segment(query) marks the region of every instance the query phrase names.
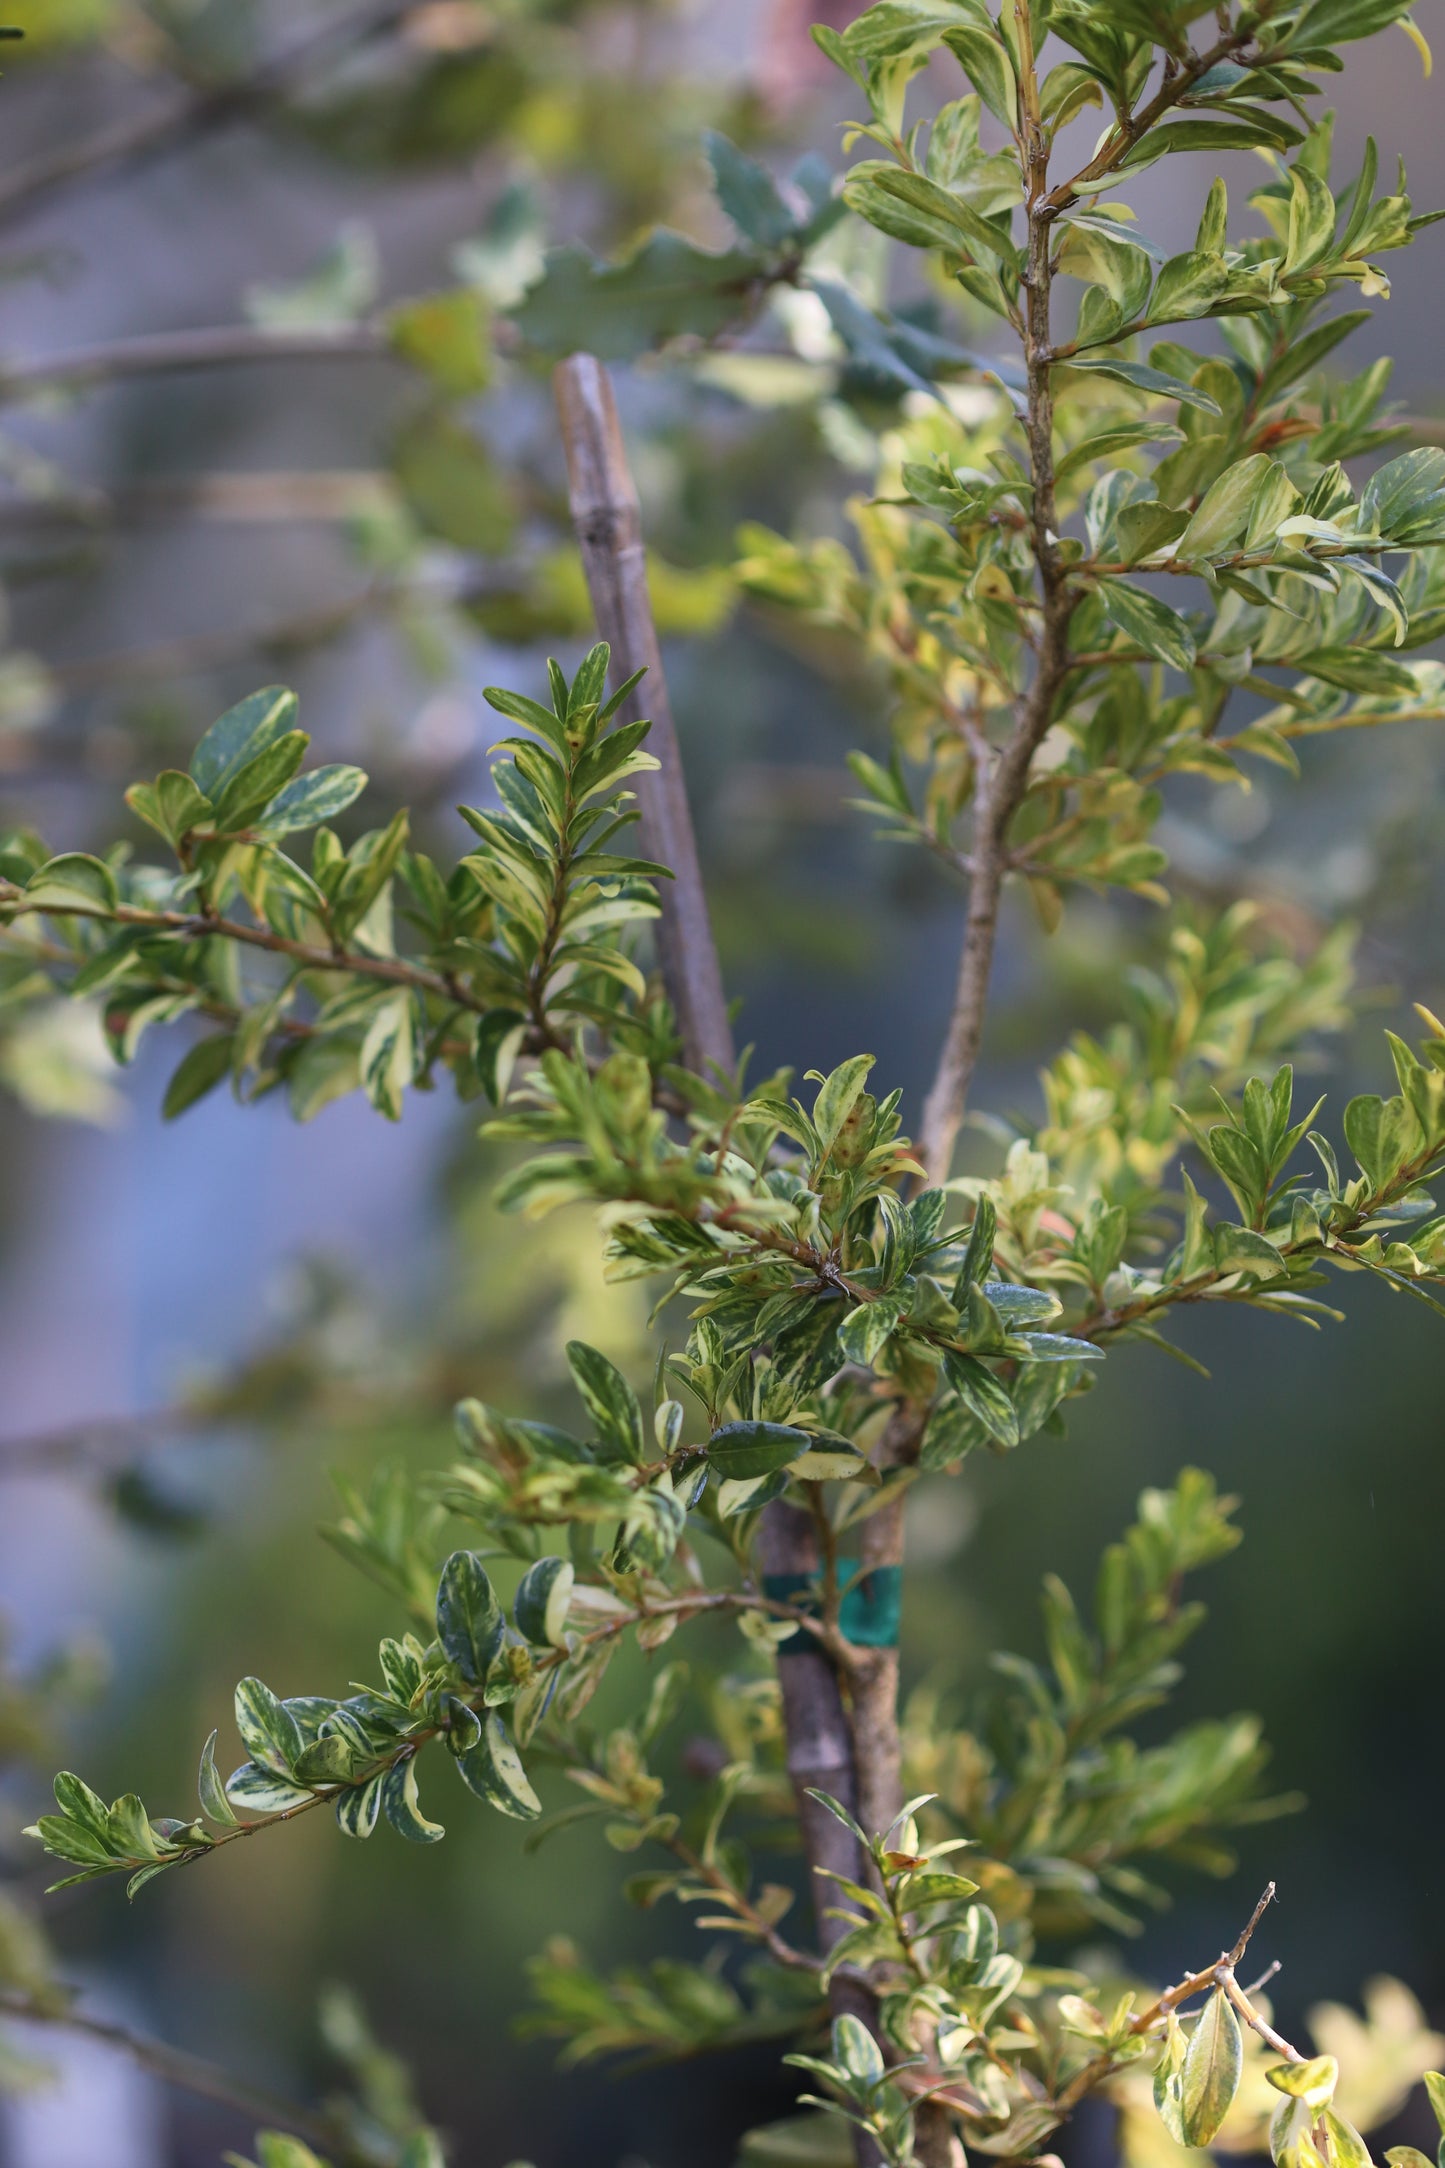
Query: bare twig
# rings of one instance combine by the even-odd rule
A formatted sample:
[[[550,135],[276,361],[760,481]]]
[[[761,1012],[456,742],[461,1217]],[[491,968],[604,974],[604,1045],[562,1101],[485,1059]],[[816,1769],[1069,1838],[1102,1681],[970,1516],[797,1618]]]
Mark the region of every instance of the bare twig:
[[[0,2015],[90,2038],[115,2049],[140,2068],[169,2085],[237,2111],[259,2123],[287,2130],[332,2153],[345,2144],[345,2134],[333,2120],[273,2095],[204,2060],[116,2022],[93,2016],[70,2004],[58,2006],[14,1990],[0,1989]]]
[[[1260,1921],[1276,1894],[1276,1884],[1270,1881],[1235,1944],[1210,1965],[1188,1975],[1132,2020],[1128,2031],[1137,2039],[1150,2033],[1183,2004],[1212,1989],[1222,1989],[1247,2024],[1285,2060],[1299,2065],[1309,2059],[1274,2029],[1249,1999],[1280,1969],[1277,1962],[1271,1965],[1249,1991],[1241,1987],[1234,1974]],[[1105,2050],[1076,2074],[1054,2102],[1063,2113],[1075,2106],[1085,2095],[1110,2078],[1119,2066],[1113,2051]]]
[[[1216,1976],[1218,1983],[1245,2022],[1262,2039],[1288,2062],[1301,2064],[1309,2060],[1276,2030],[1253,2005],[1248,1994],[1239,1984],[1230,1968],[1221,1966]]]
[[[664,1847],[719,1896],[740,1921],[744,1922],[777,1963],[786,1969],[816,1973],[821,1970],[822,1959],[797,1948],[780,1933],[715,1865],[711,1864],[679,1835],[660,1838]]]
[[[1276,1894],[1276,1885],[1272,1880],[1266,1886],[1249,1920],[1228,1955],[1228,1962],[1232,1969],[1242,1962],[1251,1939],[1269,1905],[1274,1901]]]
[[[643,853],[669,867],[674,878],[661,886],[659,938],[663,976],[677,1019],[687,1065],[701,1074],[715,1068],[730,1074],[734,1065],[732,1038],[697,854],[681,758],[667,692],[649,597],[639,509],[607,371],[593,356],[578,353],[558,366],[553,382],[568,462],[570,503],[599,630],[612,647],[615,682],[645,667],[649,675],[622,711],[626,719],[652,717],[648,748],[661,764],[656,774],[636,782]]]
[[[157,106],[17,168],[0,179],[0,220],[28,211],[63,188],[108,170],[131,165],[178,148],[216,128],[265,110],[299,86],[313,72],[399,27],[413,10],[417,0],[374,0],[342,21],[330,16],[287,42],[245,74],[210,87],[184,90]]]

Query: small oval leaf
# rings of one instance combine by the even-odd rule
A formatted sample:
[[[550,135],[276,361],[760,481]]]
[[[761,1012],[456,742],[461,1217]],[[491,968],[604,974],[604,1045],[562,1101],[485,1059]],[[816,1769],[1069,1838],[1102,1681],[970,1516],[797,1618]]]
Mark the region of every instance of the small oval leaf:
[[[787,1467],[810,1451],[814,1442],[807,1432],[780,1424],[760,1421],[736,1421],[724,1426],[712,1435],[707,1448],[708,1460],[720,1478],[726,1481],[756,1479]]]
[[[1180,2123],[1184,2143],[1194,2148],[1208,2146],[1219,2130],[1237,2094],[1243,2065],[1243,2043],[1240,2022],[1223,1988],[1214,1989],[1192,2033],[1184,2059],[1180,2091]]]

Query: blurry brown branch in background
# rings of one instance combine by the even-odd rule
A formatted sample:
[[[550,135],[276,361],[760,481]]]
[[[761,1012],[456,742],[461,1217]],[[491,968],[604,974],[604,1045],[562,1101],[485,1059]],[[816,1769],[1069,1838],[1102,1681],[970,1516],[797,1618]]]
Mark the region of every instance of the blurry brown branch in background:
[[[116,2022],[92,2016],[65,2002],[0,1988],[0,2017],[73,2033],[111,2047],[161,2082],[238,2112],[265,2125],[275,2125],[333,2153],[342,2148],[342,2158],[359,2159],[347,2145],[345,2132],[327,2116],[309,2111],[253,2085],[211,2063]]]
[[[0,1480],[13,1476],[67,1474],[110,1468],[165,1439],[210,1426],[210,1419],[181,1404],[142,1415],[100,1417],[29,1435],[0,1439]]]
[[[344,523],[388,508],[394,503],[395,485],[382,470],[261,470],[201,472],[49,496],[0,500],[0,533],[74,524],[94,527],[182,515],[227,524]]]
[[[262,1430],[301,1416],[326,1424],[373,1420],[385,1403],[374,1380],[361,1388],[350,1386],[339,1369],[328,1372],[318,1358],[309,1377],[303,1376],[300,1356],[284,1380],[295,1404],[283,1408],[270,1404],[265,1371],[269,1354],[279,1365],[289,1352],[284,1346],[261,1354],[254,1365],[243,1368],[211,1394],[200,1394],[145,1413],[85,1419],[32,1433],[0,1439],[0,1483],[10,1479],[83,1479],[116,1475],[155,1449],[213,1442],[223,1434]],[[409,1375],[395,1397],[396,1410],[428,1412],[431,1399],[440,1418],[453,1397],[450,1377],[439,1377],[433,1395]]]
[[[247,324],[180,330],[113,341],[71,354],[0,367],[0,401],[105,384],[145,375],[244,365],[259,362],[327,361],[342,358],[387,358],[393,350],[385,324],[366,323],[282,332]]]
[[[329,17],[288,41],[246,73],[222,83],[191,86],[151,110],[129,118],[0,176],[0,220],[28,211],[53,193],[88,177],[173,150],[214,128],[246,118],[285,98],[313,72],[400,28],[414,11],[417,0],[376,0],[343,19]]]

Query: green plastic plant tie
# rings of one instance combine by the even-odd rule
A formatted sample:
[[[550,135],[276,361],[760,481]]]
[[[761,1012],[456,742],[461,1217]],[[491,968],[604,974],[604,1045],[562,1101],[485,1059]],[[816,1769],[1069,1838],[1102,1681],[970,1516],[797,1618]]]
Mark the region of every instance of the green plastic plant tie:
[[[886,1564],[872,1569],[844,1593],[839,1610],[839,1627],[845,1639],[859,1647],[892,1648],[898,1645],[901,1625],[902,1567]],[[769,1601],[784,1603],[817,1617],[821,1606],[820,1585],[817,1575],[790,1573],[763,1576],[762,1592]],[[800,1627],[777,1646],[779,1656],[795,1654],[818,1644]]]

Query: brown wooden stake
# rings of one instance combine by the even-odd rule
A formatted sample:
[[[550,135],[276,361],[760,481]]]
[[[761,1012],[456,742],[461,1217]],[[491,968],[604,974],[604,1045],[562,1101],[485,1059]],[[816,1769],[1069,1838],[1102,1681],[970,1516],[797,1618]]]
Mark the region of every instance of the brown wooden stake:
[[[734,1054],[688,804],[680,751],[668,699],[648,591],[640,512],[607,373],[595,357],[579,353],[557,367],[553,383],[568,464],[570,503],[598,628],[611,647],[614,682],[645,666],[649,674],[622,712],[630,718],[648,714],[654,723],[647,745],[661,763],[658,772],[637,779],[642,852],[673,869],[675,879],[661,884],[660,959],[663,979],[678,1020],[688,1067],[703,1073],[710,1063],[731,1072]],[[804,1850],[809,1864],[821,1949],[836,1943],[846,1924],[825,1917],[843,1898],[820,1869],[863,1881],[865,1863],[852,1833],[806,1795],[810,1788],[828,1792],[854,1813],[860,1798],[853,1735],[834,1664],[822,1650],[808,1644],[778,1658],[789,1770],[796,1792]],[[816,1536],[810,1516],[778,1500],[762,1516],[759,1564],[766,1575],[812,1576],[818,1571]],[[877,2028],[876,2000],[863,1982],[842,1974],[831,1983],[833,2013],[852,2013]],[[865,2138],[857,2150],[863,2168],[879,2157]]]
[[[733,1043],[698,860],[681,759],[649,597],[639,501],[628,465],[609,376],[596,357],[578,353],[556,367],[554,389],[568,465],[570,506],[598,629],[611,648],[614,684],[644,667],[648,675],[621,711],[624,719],[652,718],[647,748],[661,763],[658,772],[636,778],[641,853],[672,869],[673,879],[660,883],[659,947],[663,978],[676,1015],[686,1066],[703,1075],[713,1066],[733,1072]]]

